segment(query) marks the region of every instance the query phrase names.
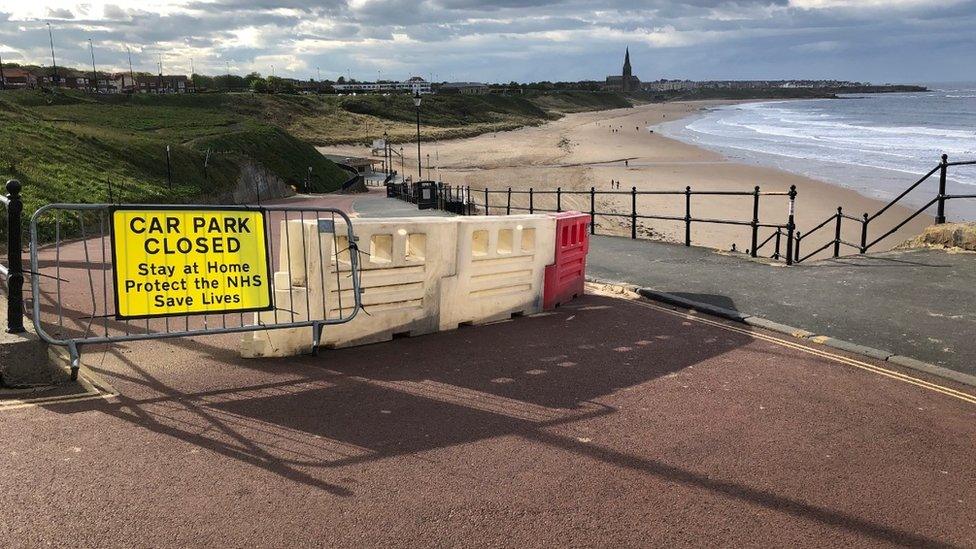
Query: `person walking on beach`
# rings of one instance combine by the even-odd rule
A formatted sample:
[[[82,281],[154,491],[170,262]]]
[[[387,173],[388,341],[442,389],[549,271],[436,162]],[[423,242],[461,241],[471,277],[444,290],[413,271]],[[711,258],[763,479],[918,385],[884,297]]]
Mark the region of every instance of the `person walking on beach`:
[[[625,167],[629,167],[629,160],[627,159],[625,159]]]

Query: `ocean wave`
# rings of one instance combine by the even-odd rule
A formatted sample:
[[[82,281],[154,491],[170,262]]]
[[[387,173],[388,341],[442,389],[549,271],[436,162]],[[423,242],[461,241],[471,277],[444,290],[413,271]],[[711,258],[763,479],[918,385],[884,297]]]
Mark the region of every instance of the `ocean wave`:
[[[818,177],[816,165],[821,162],[825,173],[844,173],[840,165],[862,170],[860,186],[886,192],[897,191],[904,182],[900,177],[863,175],[878,170],[916,175],[923,174],[938,162],[939,155],[945,153],[955,160],[976,159],[976,110],[959,107],[965,103],[943,99],[943,94],[917,94],[909,104],[903,98],[871,96],[871,102],[817,101],[784,101],[744,104],[719,109],[683,123],[676,137],[684,138],[703,146],[738,152],[760,162]],[[953,170],[949,178],[956,184],[976,187],[976,168]],[[946,90],[963,96],[966,90]]]

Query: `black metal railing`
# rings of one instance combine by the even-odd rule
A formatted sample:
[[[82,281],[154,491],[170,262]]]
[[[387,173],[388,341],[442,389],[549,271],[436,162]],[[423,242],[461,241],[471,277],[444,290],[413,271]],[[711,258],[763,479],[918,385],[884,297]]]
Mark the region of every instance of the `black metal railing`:
[[[837,212],[813,228],[803,233],[797,232],[795,237],[794,254],[794,263],[800,263],[829,249],[833,258],[841,257],[843,249],[853,249],[858,254],[867,253],[870,249],[889,237],[934,205],[937,206],[935,224],[942,224],[946,222],[945,206],[948,201],[955,199],[976,199],[976,194],[947,194],[948,171],[952,167],[976,165],[976,161],[949,162],[947,155],[942,154],[941,162],[883,207],[873,214],[864,213],[860,218],[845,214],[842,207],[837,207]],[[937,173],[939,174],[939,185],[937,195],[911,214],[877,237],[869,240],[869,225],[891,209],[896,204]],[[801,242],[822,230],[833,227],[833,239],[803,256],[800,252]],[[842,238],[842,229],[845,220],[858,224],[860,229],[860,239],[858,243],[849,242]]]
[[[0,205],[5,206],[7,226],[7,265],[0,264],[0,277],[5,278],[7,293],[7,333],[21,333],[25,331],[24,322],[23,292],[24,278],[22,252],[23,248],[22,241],[23,228],[22,223],[23,202],[20,194],[22,186],[18,180],[11,180],[6,183],[7,195],[0,195]]]
[[[692,230],[694,224],[719,224],[749,227],[751,232],[751,246],[744,251],[755,258],[766,244],[772,242],[773,251],[769,258],[784,259],[790,265],[794,256],[791,247],[794,240],[795,222],[793,213],[797,193],[794,185],[789,191],[762,191],[758,186],[752,191],[697,191],[688,186],[682,191],[641,191],[634,187],[629,190],[617,191],[598,190],[593,186],[589,190],[539,189],[473,189],[469,186],[437,184],[437,208],[464,215],[510,215],[514,212],[543,213],[558,213],[564,211],[564,199],[571,197],[582,197],[584,202],[588,199],[589,208],[581,207],[574,208],[588,213],[591,219],[591,234],[597,234],[597,217],[629,219],[630,238],[637,239],[640,220],[673,221],[684,225],[684,245],[692,246]],[[749,198],[751,203],[751,220],[696,217],[692,214],[693,197],[736,197]],[[683,197],[684,215],[667,215],[639,210],[638,197]],[[790,202],[786,223],[763,222],[760,218],[760,202],[765,197],[784,197]],[[630,211],[599,211],[596,198],[608,196],[617,199],[629,197]],[[418,187],[402,184],[393,188],[388,194],[411,202],[417,202]],[[764,229],[772,229],[770,236],[760,243],[760,232]],[[785,243],[785,255],[780,247]]]

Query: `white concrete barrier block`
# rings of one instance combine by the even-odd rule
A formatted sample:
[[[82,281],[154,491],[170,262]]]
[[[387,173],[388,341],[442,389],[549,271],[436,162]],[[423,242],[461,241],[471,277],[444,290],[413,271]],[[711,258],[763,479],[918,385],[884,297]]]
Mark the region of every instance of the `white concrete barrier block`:
[[[513,216],[490,216],[460,218],[458,224],[457,275],[442,282],[440,329],[445,331],[466,323],[482,323],[507,318],[516,313],[531,314],[542,310],[545,267],[553,263],[555,246],[555,219],[545,215],[517,215]]]

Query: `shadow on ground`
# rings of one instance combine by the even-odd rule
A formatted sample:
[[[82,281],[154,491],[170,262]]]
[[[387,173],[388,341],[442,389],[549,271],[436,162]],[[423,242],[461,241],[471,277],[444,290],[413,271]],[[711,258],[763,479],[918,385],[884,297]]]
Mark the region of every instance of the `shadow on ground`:
[[[65,414],[99,411],[139,429],[164,435],[339,497],[356,496],[354,489],[335,480],[329,470],[353,466],[378,468],[399,456],[419,460],[436,451],[457,451],[472,443],[512,438],[528,441],[545,451],[583,456],[606,466],[620,468],[881,540],[938,546],[937,541],[733,480],[723,480],[682,466],[624,450],[595,446],[561,432],[561,427],[612,423],[622,396],[638,386],[677,373],[751,343],[749,335],[715,329],[617,299],[590,295],[552,313],[369,346],[324,352],[320,357],[251,361],[238,358],[231,339],[189,340],[134,344],[126,351],[116,349],[97,371],[122,393],[117,401],[51,405],[47,408]],[[152,363],[150,355],[180,356],[181,363]]]

